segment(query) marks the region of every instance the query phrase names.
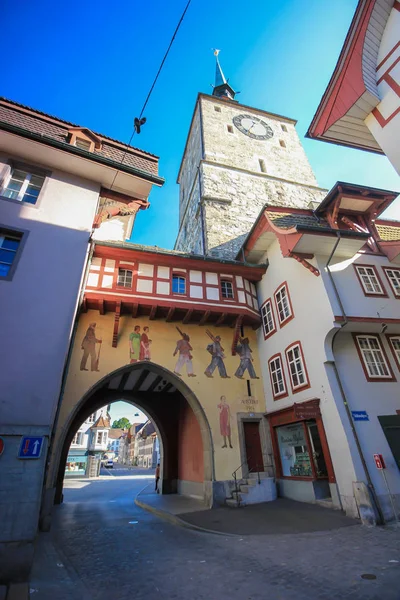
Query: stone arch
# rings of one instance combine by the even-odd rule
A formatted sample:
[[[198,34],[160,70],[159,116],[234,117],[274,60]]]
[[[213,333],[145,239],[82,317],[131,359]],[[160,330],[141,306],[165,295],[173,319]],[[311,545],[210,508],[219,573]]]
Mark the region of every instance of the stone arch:
[[[65,422],[55,433],[56,443],[52,450],[46,488],[54,490],[56,503],[62,502],[62,485],[68,450],[74,434],[81,424],[97,409],[116,401],[124,400],[133,404],[142,410],[154,423],[162,445],[163,467],[162,471],[163,485],[163,493],[186,492],[179,478],[185,458],[180,456],[181,444],[185,443],[183,427],[189,423],[195,432],[198,425],[202,453],[199,459],[203,470],[202,495],[207,506],[212,506],[214,471],[212,435],[208,421],[199,400],[187,384],[166,368],[150,361],[143,361],[134,364],[126,365],[108,374],[92,386],[72,409]]]

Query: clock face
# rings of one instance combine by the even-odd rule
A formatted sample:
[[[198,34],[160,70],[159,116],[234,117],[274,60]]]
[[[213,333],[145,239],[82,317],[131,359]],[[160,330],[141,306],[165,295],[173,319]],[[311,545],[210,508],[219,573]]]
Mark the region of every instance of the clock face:
[[[233,118],[233,123],[237,128],[241,132],[253,139],[260,140],[268,140],[273,136],[273,132],[270,126],[260,119],[254,116],[246,114],[241,114]]]

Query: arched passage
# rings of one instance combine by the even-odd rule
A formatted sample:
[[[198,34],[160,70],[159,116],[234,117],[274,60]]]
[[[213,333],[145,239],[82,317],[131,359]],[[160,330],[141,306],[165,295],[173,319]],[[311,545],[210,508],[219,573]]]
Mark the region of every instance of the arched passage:
[[[166,369],[154,363],[148,361],[125,366],[110,373],[92,387],[75,406],[58,435],[58,445],[53,451],[51,477],[52,481],[48,481],[47,487],[56,487],[55,502],[59,504],[62,500],[62,490],[65,467],[69,448],[74,434],[80,425],[92,413],[103,406],[119,400],[131,402],[144,411],[154,423],[159,434],[163,450],[162,457],[162,493],[183,493],[201,495],[209,507],[212,502],[212,482],[214,478],[212,443],[210,428],[202,407],[194,394],[184,382]]]

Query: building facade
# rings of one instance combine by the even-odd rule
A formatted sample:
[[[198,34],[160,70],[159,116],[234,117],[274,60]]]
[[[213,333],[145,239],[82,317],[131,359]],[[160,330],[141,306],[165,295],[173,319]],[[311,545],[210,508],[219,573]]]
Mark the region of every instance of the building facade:
[[[100,237],[113,217],[115,239],[124,239],[130,232],[136,212],[148,206],[148,198],[152,185],[162,185],[163,181],[158,175],[158,157],[133,148],[127,150],[124,145],[89,130],[4,99],[0,99],[0,202],[1,206],[0,233],[0,297],[2,338],[8,342],[1,344],[0,405],[0,436],[6,441],[1,459],[4,484],[0,510],[2,517],[0,525],[0,582],[27,581],[33,553],[33,543],[37,530],[40,507],[44,504],[52,505],[53,498],[42,498],[42,488],[45,475],[47,452],[57,414],[57,408],[79,301],[81,286],[85,279],[87,261],[91,251],[91,237],[94,229]],[[25,443],[28,449],[38,437],[42,442],[39,458],[28,460],[20,449],[22,436],[29,436]],[[96,368],[96,357],[93,351],[93,338],[82,342],[85,347],[81,368]],[[29,360],[21,360],[21,345],[29,351]],[[16,410],[16,398],[23,399],[23,409]]]
[[[307,135],[312,138],[385,154],[400,175],[400,150],[398,142],[400,135],[400,74],[398,65],[400,54],[400,3],[396,0],[360,0],[357,7],[334,72],[308,131]]]

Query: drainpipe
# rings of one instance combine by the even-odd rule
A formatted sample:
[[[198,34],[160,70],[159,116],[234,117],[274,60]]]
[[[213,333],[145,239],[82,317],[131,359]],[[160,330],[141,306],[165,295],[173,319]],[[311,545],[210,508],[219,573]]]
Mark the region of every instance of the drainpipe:
[[[359,455],[365,474],[367,481],[367,485],[373,498],[379,517],[379,524],[384,524],[384,518],[372,480],[363,453],[359,439],[352,417],[348,402],[336,364],[335,360],[329,361],[333,368],[340,391],[343,403]],[[341,298],[329,266],[332,259],[341,239],[340,231],[338,229],[337,234],[337,240],[325,266],[343,317],[343,320],[339,329],[334,334],[332,340],[332,353],[333,351],[333,346],[336,335],[347,325],[348,321]]]

